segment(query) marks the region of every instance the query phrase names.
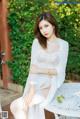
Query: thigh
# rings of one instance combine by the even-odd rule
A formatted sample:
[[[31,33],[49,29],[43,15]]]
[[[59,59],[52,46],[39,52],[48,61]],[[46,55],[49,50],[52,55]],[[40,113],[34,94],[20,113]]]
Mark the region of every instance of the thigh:
[[[27,119],[27,112],[22,110],[20,110],[16,112],[14,116],[15,119]]]
[[[15,100],[11,103],[10,108],[11,112],[14,113],[17,111],[22,110],[24,106],[24,102],[22,97],[19,98]]]

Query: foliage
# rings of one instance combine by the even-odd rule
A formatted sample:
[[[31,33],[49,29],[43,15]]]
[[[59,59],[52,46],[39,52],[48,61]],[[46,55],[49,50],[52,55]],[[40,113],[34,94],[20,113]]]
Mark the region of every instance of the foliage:
[[[41,1],[40,4],[35,0],[34,1],[33,3],[32,0],[27,1],[23,0],[24,1],[20,0],[10,0],[8,6],[9,13],[8,16],[8,22],[10,29],[9,36],[11,40],[12,46],[12,54],[13,60],[9,61],[7,61],[8,64],[12,71],[13,77],[13,81],[14,79],[15,83],[18,83],[24,85],[26,81],[26,79],[28,75],[30,63],[31,48],[32,42],[34,38],[34,34],[33,33],[35,21],[37,16],[40,12],[44,10],[44,6],[42,9],[42,4],[43,4],[45,3]],[[47,8],[46,4],[45,7]]]
[[[79,51],[80,46],[79,41],[80,41],[79,36],[80,38],[80,24],[79,19],[80,17],[78,13],[80,11],[79,9],[80,7],[77,5],[73,6],[75,5],[64,4],[66,5],[54,4],[56,3],[52,1],[54,0],[46,0],[42,1],[38,0],[16,0],[10,0],[8,4],[8,8],[9,12],[8,17],[8,22],[10,29],[9,36],[11,40],[12,50],[12,55],[13,59],[12,60],[7,62],[10,67],[12,71],[13,77],[14,82],[24,85],[25,85],[26,79],[28,75],[30,63],[31,49],[32,42],[34,38],[34,33],[33,33],[35,21],[38,14],[45,10],[46,12],[47,10],[49,11],[56,17],[60,31],[60,33],[61,37],[69,42],[70,46],[69,59],[67,68],[67,72],[70,72],[79,74],[80,72],[80,61],[79,63],[80,57],[80,53],[79,55],[80,49]]]
[[[67,72],[76,74],[80,75],[80,61],[79,63],[80,59],[80,42],[79,44],[80,40],[80,19],[79,21],[80,17],[80,4],[55,4],[55,1],[54,4],[52,0],[50,0],[52,5],[51,6],[52,12],[55,16],[57,19],[60,32],[60,34],[61,38],[62,38],[68,41],[69,43],[69,56],[68,61]]]

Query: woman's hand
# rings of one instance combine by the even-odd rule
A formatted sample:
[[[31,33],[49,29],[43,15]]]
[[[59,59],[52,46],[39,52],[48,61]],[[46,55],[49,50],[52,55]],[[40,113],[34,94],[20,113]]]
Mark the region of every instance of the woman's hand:
[[[47,71],[46,71],[48,75],[53,75],[54,74],[54,70],[52,69],[47,69]]]

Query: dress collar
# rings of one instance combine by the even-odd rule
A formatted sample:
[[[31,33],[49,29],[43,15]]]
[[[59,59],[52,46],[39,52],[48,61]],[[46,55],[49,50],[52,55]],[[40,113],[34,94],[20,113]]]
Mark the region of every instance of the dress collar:
[[[58,37],[56,38],[51,40],[47,40],[47,42],[48,44],[55,43],[57,42],[59,38]]]

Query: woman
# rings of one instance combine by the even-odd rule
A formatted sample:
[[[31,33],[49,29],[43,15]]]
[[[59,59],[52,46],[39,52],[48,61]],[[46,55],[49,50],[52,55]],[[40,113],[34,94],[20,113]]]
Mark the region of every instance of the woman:
[[[57,89],[61,86],[65,79],[66,63],[67,65],[68,51],[69,47],[68,42],[63,40],[64,39],[59,38],[58,31],[58,30],[55,19],[54,18],[50,13],[46,12],[45,12],[41,14],[37,19],[34,32],[35,36],[35,38],[32,45],[31,61],[30,70],[26,85],[24,91],[23,96],[19,98],[12,102],[10,107],[15,119],[45,119],[44,112],[44,107],[49,104],[52,100],[54,96]]]

